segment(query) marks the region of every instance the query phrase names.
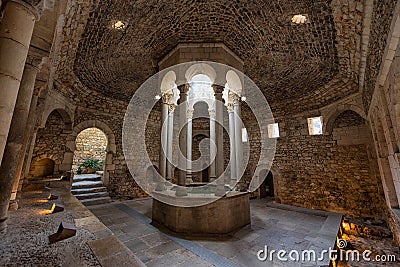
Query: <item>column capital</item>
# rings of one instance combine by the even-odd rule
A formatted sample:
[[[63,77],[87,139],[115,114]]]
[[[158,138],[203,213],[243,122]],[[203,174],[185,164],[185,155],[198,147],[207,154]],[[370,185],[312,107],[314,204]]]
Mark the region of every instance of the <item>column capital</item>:
[[[165,104],[170,104],[172,97],[173,99],[173,94],[169,93],[164,93],[162,96],[162,102]]]
[[[176,107],[176,105],[172,104],[170,104],[168,105],[169,113],[173,113]]]
[[[25,65],[34,68],[39,71],[45,63],[48,58],[39,56],[29,55],[29,53]]]
[[[227,106],[228,113],[233,113],[234,111],[234,104],[232,103],[228,103]]]
[[[240,99],[240,96],[238,94],[231,90],[229,90],[228,95],[228,101],[233,104],[238,104]]]
[[[225,87],[220,85],[214,84],[213,83],[214,94],[222,94],[225,88]]]
[[[186,83],[185,84],[179,85],[178,88],[180,92],[180,94],[187,94],[190,88],[190,85]]]

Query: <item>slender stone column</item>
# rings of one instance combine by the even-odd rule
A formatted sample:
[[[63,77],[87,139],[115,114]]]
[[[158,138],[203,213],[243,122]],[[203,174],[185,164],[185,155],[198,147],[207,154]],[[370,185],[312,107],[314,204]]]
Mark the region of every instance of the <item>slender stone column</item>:
[[[215,108],[216,116],[216,121],[220,122],[215,124],[216,138],[217,149],[216,158],[216,176],[217,178],[221,176],[223,174],[224,170],[224,162],[223,139],[223,126],[221,125],[223,122],[223,100],[222,96],[224,88],[223,86],[215,85],[214,86],[214,94],[216,102]]]
[[[187,196],[187,191],[185,186],[186,184],[186,170],[183,169],[186,168],[187,145],[186,114],[187,110],[188,88],[189,90],[187,83],[179,87],[180,92],[180,96],[179,100],[181,106],[179,110],[179,122],[180,126],[179,143],[179,148],[181,151],[183,157],[178,159],[180,160],[179,165],[183,168],[179,171],[178,182],[179,186],[176,191],[176,196]]]
[[[236,177],[239,181],[241,178],[241,174],[243,171],[243,164],[242,160],[243,160],[242,138],[242,127],[240,107],[239,96],[235,94],[233,105],[234,103],[234,108],[235,134],[235,141],[236,163]]]
[[[38,68],[29,64],[26,64],[21,83],[10,128],[4,155],[0,169],[0,182],[1,188],[8,188],[12,184],[12,188],[10,202],[10,209],[15,211],[18,207],[18,203],[16,201],[16,197],[19,183],[20,173],[22,168],[24,156],[23,146],[28,122],[29,108],[30,108],[37,72],[38,74]],[[4,205],[2,197],[0,197],[0,206]]]
[[[167,162],[167,179],[171,182],[174,176],[172,162],[173,154],[173,135],[174,123],[173,125],[175,105],[170,103],[169,107],[168,120],[168,132],[167,151],[167,157],[168,155]]]
[[[194,110],[187,110],[187,143],[187,149],[186,147],[187,153],[187,161],[186,170],[187,168],[186,177],[186,183],[188,184],[193,183],[192,176],[192,129],[192,124],[193,114]]]
[[[160,152],[159,157],[159,164],[160,176],[165,179],[167,178],[167,164],[168,142],[168,103],[170,96],[166,94],[165,93],[162,97],[162,118],[160,130],[161,134]],[[161,180],[157,182],[156,191],[163,191],[166,189],[164,180],[162,178]]]
[[[228,106],[229,122],[229,126],[230,146],[230,154],[231,180],[235,180],[236,182],[237,177],[236,173],[237,169],[236,168],[236,152],[235,145],[236,147],[235,136],[235,120],[234,115],[233,104],[229,102]]]
[[[209,110],[210,122],[210,161],[212,155],[215,155],[216,151],[215,147],[212,143],[216,144],[215,125],[215,110]],[[216,163],[215,165],[216,160],[215,159],[210,162],[210,182],[211,182],[215,181],[216,177]]]
[[[34,27],[35,21],[38,17],[38,13],[34,7],[23,1],[12,0],[7,2],[4,10],[4,14],[0,26],[0,90],[1,94],[0,101],[0,161],[2,160],[8,134],[23,72]],[[7,219],[0,217],[0,229],[1,223]],[[3,188],[0,188],[0,194],[4,196]]]
[[[164,178],[166,178],[166,164],[167,160],[166,158],[167,154],[167,150],[168,130],[168,105],[166,100],[166,96],[164,95],[162,99],[162,118],[160,132],[161,130],[161,139],[160,150],[159,165],[160,175]],[[164,130],[163,132],[163,128],[164,126]]]

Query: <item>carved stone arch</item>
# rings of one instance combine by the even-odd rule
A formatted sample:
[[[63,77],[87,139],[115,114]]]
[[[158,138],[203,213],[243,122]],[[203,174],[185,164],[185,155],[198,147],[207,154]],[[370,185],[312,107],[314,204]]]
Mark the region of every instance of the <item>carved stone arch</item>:
[[[242,95],[243,87],[242,83],[243,84],[242,80],[237,73],[233,70],[228,70],[226,74],[226,78],[227,84],[230,90],[240,95]]]
[[[208,76],[212,83],[216,82],[217,74],[214,68],[208,64],[204,63],[198,63],[191,66],[186,70],[185,74],[186,82],[189,83],[192,79],[195,76],[201,74]]]
[[[45,110],[42,116],[42,119],[40,123],[40,127],[43,128],[45,127],[47,121],[50,114],[56,111],[59,113],[62,118],[65,125],[64,131],[66,132],[70,132],[72,131],[73,123],[72,118],[74,117],[69,112],[62,107],[52,107],[52,109]]]
[[[328,113],[329,114],[325,115],[323,119],[325,122],[323,125],[323,133],[327,135],[328,135],[332,134],[333,128],[334,123],[338,116],[344,112],[347,111],[352,111],[356,113],[365,120],[367,121],[367,117],[363,109],[357,106],[349,104],[350,105],[342,105]]]
[[[161,93],[164,93],[162,94],[169,92],[175,88],[176,86],[176,78],[177,80],[176,73],[173,71],[168,71],[164,76],[161,81],[160,86]]]
[[[105,123],[101,121],[97,120],[88,120],[80,123],[73,128],[72,132],[68,135],[66,145],[66,151],[64,155],[62,166],[62,170],[66,171],[70,171],[72,168],[74,152],[76,148],[75,142],[77,137],[79,133],[86,129],[91,128],[96,128],[102,131],[106,135],[107,139],[107,143],[105,163],[104,167],[103,184],[108,185],[110,173],[111,175],[115,169],[115,165],[113,162],[113,158],[116,151],[115,135],[109,126]]]

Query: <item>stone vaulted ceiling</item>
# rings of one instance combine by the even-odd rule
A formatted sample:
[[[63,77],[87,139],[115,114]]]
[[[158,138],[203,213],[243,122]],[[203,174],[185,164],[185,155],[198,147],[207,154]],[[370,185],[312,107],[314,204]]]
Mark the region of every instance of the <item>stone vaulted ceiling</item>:
[[[87,17],[81,16],[86,24],[78,41],[77,50],[72,69],[76,76],[86,89],[97,91],[106,96],[125,101],[129,101],[134,92],[143,82],[157,71],[157,62],[180,42],[223,42],[244,60],[244,71],[262,90],[272,106],[276,103],[284,104],[289,109],[288,103],[294,103],[303,108],[301,101],[306,100],[321,105],[356,92],[356,74],[358,70],[360,40],[362,25],[362,4],[355,0],[350,4],[341,1],[303,0],[261,0],[243,1],[221,0],[183,0],[179,1],[163,0],[130,1],[120,0],[96,1],[85,7],[88,11]],[[296,14],[308,14],[311,23],[296,25],[291,23],[291,17]],[[115,30],[111,26],[118,19],[128,24],[126,30]],[[70,12],[72,17],[77,15]]]

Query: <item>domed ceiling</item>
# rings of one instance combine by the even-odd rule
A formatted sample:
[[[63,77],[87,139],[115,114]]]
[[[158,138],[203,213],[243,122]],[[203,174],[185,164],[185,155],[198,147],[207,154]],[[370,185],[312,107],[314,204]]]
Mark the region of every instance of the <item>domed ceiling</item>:
[[[167,1],[143,0],[136,1],[114,0],[110,1],[95,1],[91,4],[83,33],[80,37],[73,65],[73,73],[87,89],[98,91],[105,96],[128,102],[134,92],[145,80],[158,71],[157,66],[158,61],[179,43],[202,42],[222,42],[240,57],[244,62],[244,71],[263,91],[272,108],[277,103],[284,104],[290,109],[287,103],[295,103],[302,108],[307,107],[299,101],[313,99],[314,105],[322,105],[348,95],[357,91],[357,75],[358,69],[363,5],[358,1],[343,4],[339,1],[303,0],[260,0],[254,1],[211,0],[205,1],[195,0]],[[292,23],[291,18],[297,14],[306,14],[309,19],[308,23],[300,24]],[[111,26],[118,21],[122,21],[126,27],[119,30]]]

